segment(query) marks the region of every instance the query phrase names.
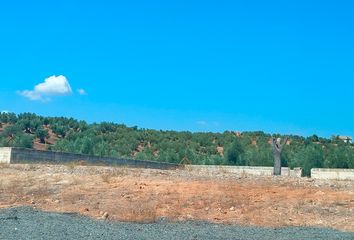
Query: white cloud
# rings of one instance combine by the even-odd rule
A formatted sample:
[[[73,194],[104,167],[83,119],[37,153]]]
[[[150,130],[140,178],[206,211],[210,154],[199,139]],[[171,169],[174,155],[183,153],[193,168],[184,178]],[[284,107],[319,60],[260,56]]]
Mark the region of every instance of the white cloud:
[[[18,91],[19,94],[31,100],[49,101],[51,98],[49,97],[56,96],[63,96],[68,95],[72,93],[72,90],[68,81],[65,76],[61,75],[57,76],[53,76],[46,78],[44,82],[36,85],[33,90],[28,90]]]
[[[18,91],[19,94],[30,99],[31,100],[44,100],[44,99],[40,94],[35,92],[36,91],[25,90],[23,91]]]
[[[80,88],[82,89],[78,89],[77,92],[81,95],[87,95],[87,93],[84,89]]]
[[[10,112],[7,110],[2,110],[1,113],[5,113],[6,114]]]

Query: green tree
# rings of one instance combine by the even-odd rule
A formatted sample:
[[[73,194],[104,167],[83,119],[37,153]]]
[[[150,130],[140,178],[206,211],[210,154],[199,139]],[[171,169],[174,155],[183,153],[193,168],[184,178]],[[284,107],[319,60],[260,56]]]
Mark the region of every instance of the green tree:
[[[35,135],[38,139],[39,137],[40,143],[44,144],[46,140],[47,137],[48,139],[49,135],[48,130],[42,128],[38,128],[35,133]]]
[[[348,168],[350,167],[353,160],[353,148],[348,144],[341,141],[336,145],[331,145],[329,146],[329,150],[325,158],[325,167],[334,168]]]
[[[310,143],[310,144],[302,146],[300,150],[297,153],[294,158],[294,164],[295,164],[302,167],[303,169],[303,175],[306,176],[310,176],[311,170],[311,168],[318,168],[323,167],[324,159],[324,153],[323,149],[319,145],[312,143]]]
[[[5,143],[4,141],[5,146],[9,146],[14,143],[18,135],[22,134],[21,129],[16,125],[11,125],[7,127],[6,127],[2,133],[2,135],[5,139]]]
[[[33,144],[33,137],[29,135],[21,134],[22,135],[18,135],[15,140],[14,144],[11,146],[15,147],[30,148],[32,148]]]
[[[242,153],[243,155],[244,151],[243,147],[239,141],[240,140],[235,139],[232,144],[227,151],[226,155],[227,159],[227,162],[232,165],[245,165],[246,163],[242,157]]]

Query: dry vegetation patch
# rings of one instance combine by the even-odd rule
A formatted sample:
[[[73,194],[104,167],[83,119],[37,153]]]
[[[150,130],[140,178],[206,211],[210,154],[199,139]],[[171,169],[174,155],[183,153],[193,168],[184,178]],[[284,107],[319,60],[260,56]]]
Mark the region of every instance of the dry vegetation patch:
[[[81,166],[70,167],[66,166],[32,165],[13,165],[0,168],[0,208],[22,205],[31,205],[49,211],[76,212],[96,218],[125,221],[142,222],[155,222],[165,218],[170,221],[203,220],[221,223],[268,226],[323,226],[346,230],[354,231],[354,182],[337,182],[315,181],[308,179],[298,179],[282,177],[260,177],[240,176],[224,173],[217,176],[210,176],[188,169],[184,170],[166,171],[146,169],[139,169]]]

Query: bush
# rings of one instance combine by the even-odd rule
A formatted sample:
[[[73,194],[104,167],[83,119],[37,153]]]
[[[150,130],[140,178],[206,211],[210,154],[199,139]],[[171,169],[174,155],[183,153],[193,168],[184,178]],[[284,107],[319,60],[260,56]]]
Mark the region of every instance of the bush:
[[[311,143],[303,146],[295,156],[294,158],[294,162],[295,162],[297,166],[301,166],[303,169],[303,175],[306,176],[310,176],[311,172],[311,168],[318,168],[323,167],[324,157],[324,152],[321,146]]]
[[[226,154],[227,162],[232,165],[244,165],[247,163],[242,158],[241,156],[244,152],[244,150],[240,142],[236,139],[228,149]]]

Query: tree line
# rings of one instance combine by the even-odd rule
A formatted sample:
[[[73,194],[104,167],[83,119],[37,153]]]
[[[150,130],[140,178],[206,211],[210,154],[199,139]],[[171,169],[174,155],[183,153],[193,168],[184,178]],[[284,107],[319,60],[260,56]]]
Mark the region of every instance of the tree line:
[[[94,123],[90,124],[84,121],[79,121],[72,118],[58,117],[45,117],[30,113],[22,113],[17,115],[13,113],[0,113],[0,146],[34,148],[34,142],[45,145],[48,150],[97,155],[98,156],[126,157],[135,159],[188,164],[223,165],[272,166],[274,162],[271,143],[271,138],[286,138],[279,134],[268,134],[261,131],[239,133],[231,131],[226,131],[222,133],[177,131],[156,130],[133,127],[127,127],[126,125],[109,122]],[[354,168],[354,144],[344,142],[335,136],[331,139],[321,138],[315,135],[308,137],[293,135],[287,135],[288,141],[283,149],[281,161],[283,166],[293,167],[302,167],[305,175],[309,175],[312,167],[339,168]]]

